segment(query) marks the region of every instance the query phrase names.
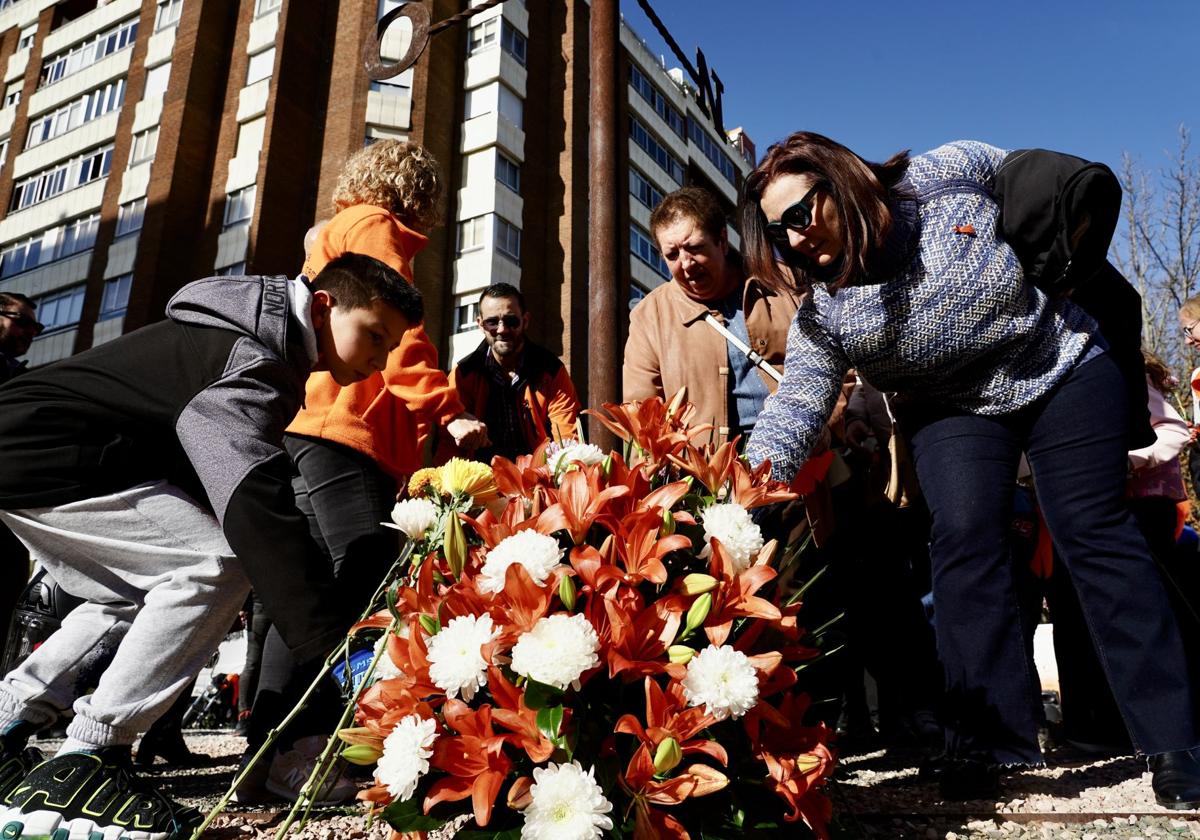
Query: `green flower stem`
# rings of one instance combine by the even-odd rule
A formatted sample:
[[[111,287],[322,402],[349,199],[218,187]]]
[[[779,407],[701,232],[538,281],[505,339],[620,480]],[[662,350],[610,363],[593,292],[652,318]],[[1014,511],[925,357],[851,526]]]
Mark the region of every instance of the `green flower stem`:
[[[300,820],[299,828],[303,827],[309,818],[318,794],[334,765],[335,749],[339,742],[338,734],[352,717],[359,698],[368,685],[378,662],[386,652],[386,644],[375,651],[362,680],[347,703],[309,778],[300,792],[286,819],[275,835],[276,840],[280,840],[285,837],[302,809],[304,813]],[[399,622],[397,617],[393,616],[385,634],[385,638],[395,632]]]
[[[326,659],[323,667],[306,690],[298,702],[279,724],[269,732],[263,744],[250,760],[235,777],[230,786],[192,834],[190,840],[201,840],[205,831],[220,813],[226,809],[235,792],[249,773],[272,748],[279,736],[305,707],[313,692],[330,671],[337,660],[348,655],[350,636],[348,635]],[[408,559],[412,553],[414,545],[410,539],[404,545],[397,559],[384,577],[359,619],[364,620],[378,610],[378,602],[389,586],[396,572]],[[370,665],[372,671],[378,655]]]

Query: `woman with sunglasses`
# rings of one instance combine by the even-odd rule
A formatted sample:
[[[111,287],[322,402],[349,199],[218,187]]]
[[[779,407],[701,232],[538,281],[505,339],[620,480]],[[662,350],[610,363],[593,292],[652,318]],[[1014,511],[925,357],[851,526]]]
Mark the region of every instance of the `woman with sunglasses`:
[[[999,210],[989,188],[1006,152],[979,142],[955,142],[915,157],[901,152],[882,164],[868,162],[827,137],[802,131],[773,146],[745,184],[743,237],[749,269],[767,282],[812,291],[790,328],[785,379],[759,419],[746,453],[754,464],[770,459],[775,478],[789,480],[802,463],[836,399],[844,371],[853,366],[875,387],[904,397],[898,423],[911,444],[919,480],[932,515],[931,555],[938,647],[946,673],[948,770],[940,775],[943,796],[963,799],[995,795],[1000,766],[1040,765],[1038,681],[1025,655],[1008,545],[1012,490],[1022,452],[1028,456],[1049,530],[1076,583],[1093,638],[1134,745],[1149,756],[1157,802],[1170,808],[1200,808],[1200,742],[1179,632],[1149,551],[1124,502],[1127,418],[1122,381],[1092,320],[1067,299],[1051,300],[1027,281],[1013,249],[996,237]]]

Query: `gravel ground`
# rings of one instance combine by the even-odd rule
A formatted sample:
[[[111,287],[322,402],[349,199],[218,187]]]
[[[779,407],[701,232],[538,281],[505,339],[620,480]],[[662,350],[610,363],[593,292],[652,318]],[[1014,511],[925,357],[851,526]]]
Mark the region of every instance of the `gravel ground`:
[[[836,809],[832,834],[835,840],[870,838],[889,840],[1141,840],[1176,838],[1200,839],[1200,812],[1175,812],[1155,806],[1144,761],[1129,756],[1095,760],[1065,752],[1049,752],[1047,768],[1011,772],[1002,782],[1001,800],[960,803],[939,802],[936,785],[918,782],[915,766],[919,755],[913,750],[893,749],[844,755],[830,792]],[[231,781],[245,741],[227,732],[186,732],[191,750],[212,757],[210,766],[177,771],[160,764],[152,771],[166,793],[179,801],[206,810],[212,807]],[[388,840],[387,825],[369,823],[360,809],[352,808],[323,810],[301,831],[293,831],[288,837],[306,840]],[[234,804],[204,836],[213,840],[270,838],[283,819],[275,807],[251,808]],[[52,750],[55,742],[38,744]]]

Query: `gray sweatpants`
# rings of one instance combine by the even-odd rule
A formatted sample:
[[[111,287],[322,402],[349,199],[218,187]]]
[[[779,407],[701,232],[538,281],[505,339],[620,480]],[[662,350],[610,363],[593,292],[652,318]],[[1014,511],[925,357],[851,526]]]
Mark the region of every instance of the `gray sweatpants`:
[[[250,588],[240,562],[234,557],[214,516],[177,487],[160,480],[116,493],[54,507],[0,511],[0,517],[67,592],[88,601],[71,612],[52,636],[0,682],[0,722],[17,718],[46,725],[73,705],[76,716],[68,728],[69,739],[92,746],[129,745],[157,719],[194,677],[228,631]],[[80,667],[95,646],[124,634],[93,694],[79,698],[76,688]]]

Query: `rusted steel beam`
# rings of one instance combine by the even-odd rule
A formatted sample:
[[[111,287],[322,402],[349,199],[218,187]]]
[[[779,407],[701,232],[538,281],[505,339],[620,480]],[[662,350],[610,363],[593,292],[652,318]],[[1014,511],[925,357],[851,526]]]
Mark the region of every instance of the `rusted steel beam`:
[[[619,0],[592,0],[590,10],[590,47],[589,234],[589,324],[588,403],[594,407],[620,400],[619,369],[622,349],[619,345],[619,324],[618,320],[620,264],[618,218],[618,188],[623,182],[618,173],[618,139],[622,136],[617,125],[618,105]],[[616,447],[616,437],[601,424],[593,420],[589,432],[590,441],[605,450]]]

